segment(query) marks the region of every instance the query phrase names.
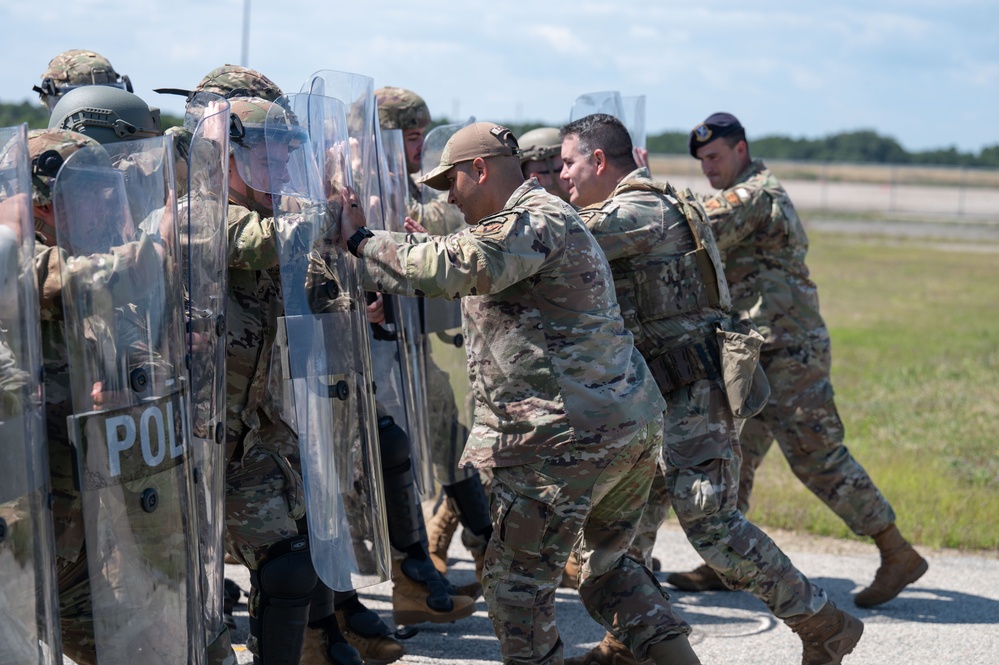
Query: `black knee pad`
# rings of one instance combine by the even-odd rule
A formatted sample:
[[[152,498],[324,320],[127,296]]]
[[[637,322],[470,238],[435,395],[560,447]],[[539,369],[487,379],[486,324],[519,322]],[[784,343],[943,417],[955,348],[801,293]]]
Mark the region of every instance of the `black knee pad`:
[[[456,511],[463,526],[477,536],[489,536],[493,532],[489,512],[489,501],[482,484],[479,475],[476,473],[470,477],[451,485],[445,486],[444,489]]]
[[[425,531],[421,508],[418,501],[410,456],[410,448],[408,436],[394,421],[390,416],[379,417],[379,436],[389,537],[392,546],[400,551],[404,551],[421,541],[421,536]]]
[[[317,585],[318,577],[311,559],[308,536],[301,536],[276,543],[269,549],[257,570],[251,571],[251,580],[259,593],[259,606],[256,617],[250,620],[250,632],[258,638],[258,658],[269,665],[297,665],[300,659],[313,591]]]

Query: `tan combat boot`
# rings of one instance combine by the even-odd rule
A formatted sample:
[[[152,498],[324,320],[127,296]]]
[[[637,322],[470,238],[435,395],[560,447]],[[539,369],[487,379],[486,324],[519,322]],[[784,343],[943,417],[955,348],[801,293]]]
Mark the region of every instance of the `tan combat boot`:
[[[331,642],[327,630],[321,626],[310,626],[306,627],[301,657],[299,661],[300,665],[364,665],[358,651],[341,637]]]
[[[676,588],[689,592],[712,591],[726,591],[730,590],[724,583],[716,571],[705,563],[692,571],[685,573],[671,573],[667,575],[666,582]]]
[[[366,665],[385,665],[397,661],[405,655],[405,647],[390,634],[380,634],[386,631],[372,632],[365,631],[359,626],[355,626],[357,621],[352,622],[344,609],[338,609],[336,613],[336,618],[342,633],[347,640],[359,653]]]
[[[802,665],[839,665],[843,657],[851,652],[859,641],[864,631],[864,625],[861,620],[837,608],[830,600],[818,613],[804,621],[793,626],[791,630],[799,636],[803,644]]]
[[[881,564],[871,585],[854,596],[855,605],[866,608],[882,604],[895,598],[903,588],[919,579],[928,569],[928,564],[901,535],[896,526],[893,524],[874,536],[874,540],[880,551],[881,557]]]
[[[580,561],[578,552],[573,551],[568,559],[561,579],[560,586],[564,588],[578,589],[578,581],[580,570]]]
[[[448,552],[454,534],[459,524],[458,514],[451,507],[449,502],[445,500],[440,505],[437,510],[426,524],[429,550],[430,556],[437,570],[442,574],[446,574],[448,566]]]
[[[629,648],[619,641],[611,633],[606,633],[602,641],[587,653],[582,656],[578,656],[564,660],[565,665],[640,665],[640,661],[633,655]]]
[[[427,560],[423,563],[432,570],[410,570],[417,579],[410,578],[404,571],[404,563],[397,560],[393,562],[393,590],[392,594],[393,610],[393,619],[396,624],[409,625],[426,622],[439,623],[448,623],[472,615],[475,610],[475,601],[467,596],[447,594],[447,583]]]

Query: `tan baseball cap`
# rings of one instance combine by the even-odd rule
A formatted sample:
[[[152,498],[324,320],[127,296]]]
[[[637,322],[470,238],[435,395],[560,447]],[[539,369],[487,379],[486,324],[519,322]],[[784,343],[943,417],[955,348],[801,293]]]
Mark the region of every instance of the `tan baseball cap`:
[[[510,129],[490,122],[477,122],[458,130],[448,141],[444,148],[439,165],[421,178],[419,182],[437,190],[446,191],[450,186],[446,176],[447,172],[459,163],[473,160],[479,157],[518,156],[520,151],[517,141]]]

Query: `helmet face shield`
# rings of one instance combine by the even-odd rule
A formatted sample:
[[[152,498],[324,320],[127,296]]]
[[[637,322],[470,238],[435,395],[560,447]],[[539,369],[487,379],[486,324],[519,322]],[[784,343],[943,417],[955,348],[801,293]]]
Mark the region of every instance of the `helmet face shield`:
[[[288,184],[299,177],[307,168],[303,161],[308,159],[308,152],[299,150],[308,139],[304,128],[289,126],[281,122],[272,122],[265,126],[242,126],[242,136],[230,136],[233,155],[239,175],[247,186],[256,191],[272,195],[286,193]]]

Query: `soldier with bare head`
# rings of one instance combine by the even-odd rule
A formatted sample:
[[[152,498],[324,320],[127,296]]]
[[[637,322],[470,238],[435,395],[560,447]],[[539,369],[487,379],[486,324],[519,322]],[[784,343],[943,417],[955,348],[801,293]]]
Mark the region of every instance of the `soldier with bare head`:
[[[836,608],[821,589],[812,584],[766,534],[747,520],[737,507],[738,419],[746,402],[733,403],[728,386],[735,382],[725,372],[725,354],[730,344],[741,358],[758,353],[759,335],[747,336],[747,325],[730,317],[731,303],[719,253],[702,207],[688,191],[680,193],[667,183],[654,181],[646,167],[637,167],[628,130],[616,117],[593,113],[562,127],[563,176],[586,224],[609,259],[623,316],[667,403],[662,469],[656,477],[632,552],[649,563],[657,531],[672,506],[688,539],[702,557],[718,568],[729,586],[751,592],[803,639],[805,665],[827,663],[829,653],[845,654],[852,650],[864,627],[860,621]],[[603,642],[585,656],[568,660],[566,665],[638,665],[638,660],[609,631]],[[756,365],[747,364],[743,376],[752,381]],[[813,635],[825,635],[817,645]]]

